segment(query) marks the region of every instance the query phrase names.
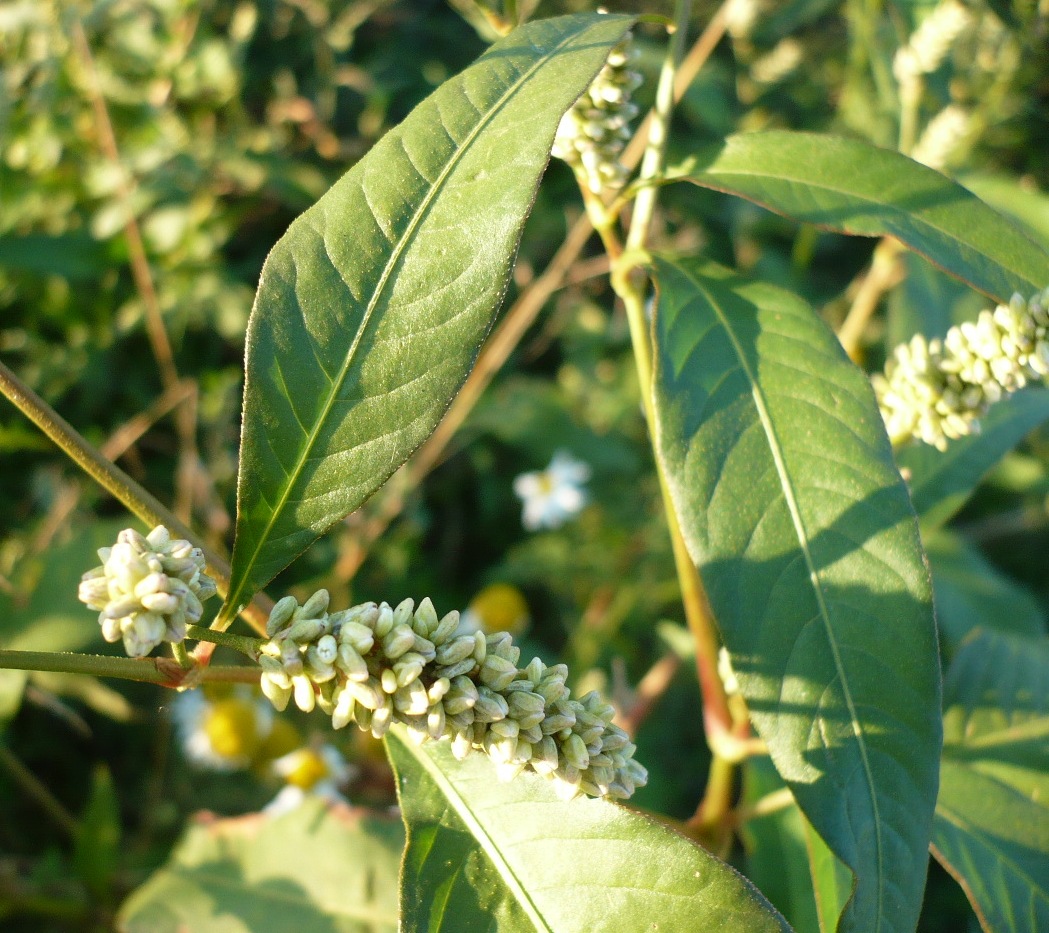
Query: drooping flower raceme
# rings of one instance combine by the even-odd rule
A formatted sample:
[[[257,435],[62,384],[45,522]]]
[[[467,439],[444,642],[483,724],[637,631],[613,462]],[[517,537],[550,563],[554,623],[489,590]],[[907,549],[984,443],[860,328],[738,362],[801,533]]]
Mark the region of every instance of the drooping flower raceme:
[[[459,760],[480,749],[494,761],[499,779],[510,780],[527,768],[554,781],[561,796],[569,798],[579,793],[625,798],[648,780],[646,770],[633,759],[635,748],[624,731],[612,723],[614,709],[593,693],[574,700],[566,684],[567,668],[533,659],[525,668],[518,668],[520,651],[509,634],[461,633],[458,611],[439,618],[428,598],[416,606],[411,598],[395,606],[370,602],[328,614],[328,593],[321,589],[301,606],[290,596],[276,603],[266,629],[271,639],[261,647],[262,689],[280,711],[292,700],[305,712],[321,706],[338,730],[351,722],[381,738],[395,721],[406,725],[410,736],[419,741],[450,739],[453,753]]]
[[[1049,288],[1027,301],[1015,294],[1009,304],[981,312],[977,320],[951,328],[942,341],[917,335],[908,343],[897,347],[883,375],[875,375],[872,380],[888,433],[895,445],[915,438],[943,450],[952,439],[979,432],[979,419],[993,403],[1033,381],[1043,380],[1049,372]]]
[[[629,35],[612,50],[605,64],[587,90],[562,119],[556,132],[552,154],[570,164],[587,188],[596,195],[608,188],[619,188],[629,174],[618,158],[631,134],[629,123],[639,112],[630,95],[642,82],[641,75],[629,68],[636,55]]]
[[[584,485],[591,475],[590,467],[564,451],[557,451],[545,470],[525,473],[516,477],[513,484],[514,491],[524,504],[522,522],[525,528],[532,531],[542,528],[558,528],[568,519],[577,514],[587,502],[587,494]]]
[[[172,539],[165,526],[157,526],[146,537],[131,528],[120,531],[116,545],[99,549],[98,554],[103,564],[82,575],[78,597],[91,609],[98,610],[103,637],[110,643],[122,639],[127,654],[132,657],[143,657],[163,641],[180,642],[185,638],[186,624],[200,621],[204,602],[216,593],[216,583],[206,575],[203,552],[184,539]]]

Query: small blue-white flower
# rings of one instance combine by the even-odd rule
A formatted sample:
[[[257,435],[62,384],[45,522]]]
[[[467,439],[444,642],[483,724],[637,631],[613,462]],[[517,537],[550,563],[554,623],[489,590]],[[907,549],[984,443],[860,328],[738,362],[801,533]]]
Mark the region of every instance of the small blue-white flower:
[[[515,493],[524,503],[522,519],[525,528],[532,531],[542,528],[557,528],[581,511],[589,499],[584,486],[591,474],[590,467],[564,451],[557,451],[545,470],[521,474],[514,480],[513,487]]]

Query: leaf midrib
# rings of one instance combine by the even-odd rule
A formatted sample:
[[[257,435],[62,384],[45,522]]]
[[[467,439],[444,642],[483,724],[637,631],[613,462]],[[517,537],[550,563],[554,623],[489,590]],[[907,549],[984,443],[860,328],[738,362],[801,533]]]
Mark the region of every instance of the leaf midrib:
[[[519,878],[503,856],[496,842],[470,808],[466,800],[459,794],[454,785],[424,750],[414,745],[401,735],[396,738],[422,766],[467,828],[504,881],[539,933],[553,933],[553,929],[546,921]]]
[[[232,606],[238,601],[273,529],[281,515],[319,437],[338,396],[343,383],[355,359],[361,341],[394,270],[447,178],[484,128],[492,122],[509,100],[536,70],[559,53],[564,47],[577,38],[579,29],[564,38],[545,55],[539,58],[510,85],[455,149],[451,157],[430,187],[399,241],[393,248],[363,315],[353,340],[312,431],[291,472],[250,557],[246,562],[235,591],[227,595],[227,603]],[[312,342],[308,330],[305,337]]]
[[[863,765],[865,779],[874,814],[874,818],[878,873],[877,893],[877,923],[875,933],[882,929],[884,864],[881,819],[865,739],[848,683],[837,642],[830,624],[829,612],[819,575],[808,545],[808,535],[778,437],[768,411],[764,394],[753,372],[734,331],[714,296],[684,269],[675,265],[679,272],[683,273],[705,297],[729,337],[741,366],[751,386],[754,404],[766,436],[783,492],[806,564],[837,674],[848,709],[853,732],[856,737]]]

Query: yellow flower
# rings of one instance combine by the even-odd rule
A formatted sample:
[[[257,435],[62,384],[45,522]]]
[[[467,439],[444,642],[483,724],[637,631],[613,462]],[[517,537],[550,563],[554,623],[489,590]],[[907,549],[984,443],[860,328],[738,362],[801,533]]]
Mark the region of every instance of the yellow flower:
[[[518,637],[527,630],[530,624],[530,616],[528,606],[522,593],[513,585],[505,583],[494,583],[482,589],[469,604],[462,618],[462,626],[467,630],[480,630],[488,634],[504,631]]]

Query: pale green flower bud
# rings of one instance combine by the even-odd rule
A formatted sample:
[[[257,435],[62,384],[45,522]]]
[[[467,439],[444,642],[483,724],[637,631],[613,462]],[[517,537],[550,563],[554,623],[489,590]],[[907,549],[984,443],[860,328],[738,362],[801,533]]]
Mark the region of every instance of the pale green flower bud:
[[[445,615],[440,621],[435,630],[428,636],[435,646],[442,646],[452,638],[458,629],[460,622],[460,612],[453,610]]]
[[[266,697],[278,711],[282,712],[287,708],[293,692],[290,683],[280,683],[272,675],[264,671],[260,679],[260,686],[263,693]]]
[[[266,628],[267,637],[273,637],[289,623],[294,612],[298,607],[296,599],[292,596],[285,596],[275,604],[269,615]]]
[[[416,634],[410,626],[402,624],[392,628],[383,640],[383,649],[386,656],[392,660],[399,657],[415,647]]]
[[[419,634],[425,637],[432,631],[435,630],[438,624],[438,618],[436,612],[430,599],[426,597],[421,602],[416,610],[414,617],[415,629]]]

